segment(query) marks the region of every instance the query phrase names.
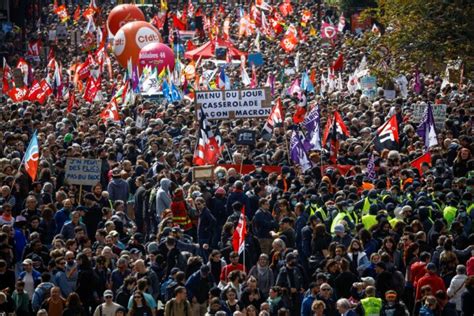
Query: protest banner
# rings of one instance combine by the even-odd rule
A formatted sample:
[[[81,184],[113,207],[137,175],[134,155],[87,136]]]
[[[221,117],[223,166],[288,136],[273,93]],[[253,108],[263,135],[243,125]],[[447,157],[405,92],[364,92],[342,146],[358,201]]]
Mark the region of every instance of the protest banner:
[[[433,105],[432,107],[436,130],[440,130],[444,128],[445,123],[446,119],[446,113],[447,105],[445,104],[440,104],[438,105]],[[412,117],[413,122],[418,123],[420,122],[423,116],[425,109],[428,106],[425,104],[417,104],[413,105],[413,113],[411,119]]]
[[[208,120],[219,119],[254,118],[265,118],[269,116],[271,112],[271,96],[269,88],[260,88],[258,89],[226,90],[202,91],[197,91],[195,99],[197,118],[199,118],[200,113],[199,109],[202,108]]]
[[[101,161],[94,159],[84,159],[68,158],[66,162],[65,180],[68,184],[85,185],[94,185],[100,181]]]

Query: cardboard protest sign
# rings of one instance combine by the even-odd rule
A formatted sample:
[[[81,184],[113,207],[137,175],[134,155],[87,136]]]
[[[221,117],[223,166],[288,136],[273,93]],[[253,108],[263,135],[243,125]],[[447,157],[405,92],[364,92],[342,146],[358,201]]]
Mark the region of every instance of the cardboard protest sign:
[[[66,164],[66,168],[65,181],[70,184],[83,185],[94,185],[100,182],[101,161],[93,159],[84,159],[68,158]]]

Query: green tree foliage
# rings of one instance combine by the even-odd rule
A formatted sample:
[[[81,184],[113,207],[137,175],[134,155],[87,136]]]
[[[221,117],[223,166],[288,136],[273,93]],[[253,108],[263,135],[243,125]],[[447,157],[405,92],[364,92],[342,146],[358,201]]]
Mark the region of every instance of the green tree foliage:
[[[383,36],[378,37],[377,34],[371,33],[366,34],[364,45],[367,45],[373,64],[377,65],[375,71],[389,73],[398,70],[412,70],[416,67],[424,71],[432,71],[443,72],[448,61],[460,58],[464,64],[465,77],[472,78],[474,59],[473,45],[474,41],[474,2],[470,0],[377,0],[378,7],[365,10],[364,15],[370,16],[380,23],[384,31]]]
[[[344,14],[348,17],[350,17],[353,13],[362,11],[363,10],[370,7],[375,7],[376,5],[376,0],[340,0],[339,2],[340,8]],[[328,0],[324,2],[328,3]]]

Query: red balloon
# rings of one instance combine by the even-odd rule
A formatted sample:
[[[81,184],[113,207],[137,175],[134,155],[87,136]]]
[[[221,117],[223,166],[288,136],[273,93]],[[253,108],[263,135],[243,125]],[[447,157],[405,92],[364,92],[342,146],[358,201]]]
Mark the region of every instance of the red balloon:
[[[158,30],[150,23],[141,21],[134,21],[127,24],[120,28],[114,37],[113,48],[114,53],[120,65],[125,68],[129,59],[133,65],[138,65],[138,57],[140,50],[148,44],[161,42],[161,36]]]
[[[175,57],[173,52],[171,48],[164,44],[160,43],[150,43],[141,49],[138,60],[140,69],[142,69],[146,66],[150,66],[152,69],[156,67],[158,72],[159,73],[168,66],[171,72],[174,68],[175,64]]]
[[[113,8],[109,14],[107,21],[107,25],[109,30],[112,35],[115,35],[118,30],[123,26],[128,23],[134,21],[145,21],[145,17],[143,13],[136,5],[132,4],[122,4]]]

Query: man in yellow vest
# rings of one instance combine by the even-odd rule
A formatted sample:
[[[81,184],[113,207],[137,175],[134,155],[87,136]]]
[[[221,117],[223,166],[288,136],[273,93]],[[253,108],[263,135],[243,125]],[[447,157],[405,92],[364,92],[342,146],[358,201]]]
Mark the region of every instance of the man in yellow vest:
[[[382,299],[375,297],[376,292],[376,288],[372,286],[368,286],[365,290],[365,293],[366,297],[360,301],[359,305],[357,306],[356,311],[357,315],[372,316],[379,316],[382,309]]]
[[[378,224],[377,215],[378,209],[377,205],[371,205],[369,210],[369,214],[362,216],[361,220],[363,225],[364,225],[364,228],[368,230],[372,227]]]

